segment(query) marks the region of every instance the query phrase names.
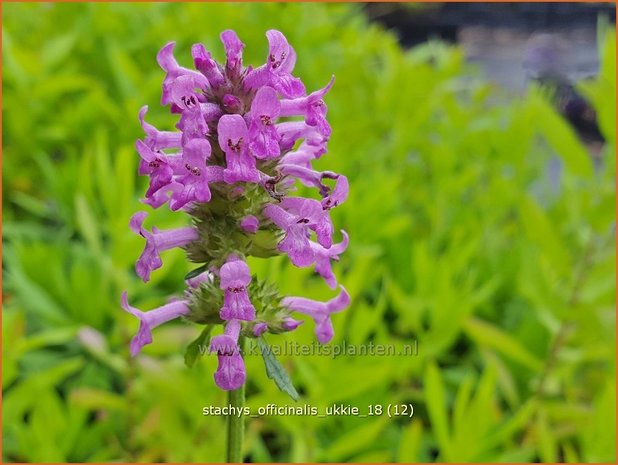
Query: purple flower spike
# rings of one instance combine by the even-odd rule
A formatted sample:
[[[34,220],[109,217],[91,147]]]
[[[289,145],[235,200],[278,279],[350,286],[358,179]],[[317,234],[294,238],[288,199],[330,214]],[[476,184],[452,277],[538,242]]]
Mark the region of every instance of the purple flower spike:
[[[163,251],[177,247],[182,247],[198,239],[199,235],[196,229],[189,227],[163,231],[153,228],[152,233],[143,228],[143,222],[147,216],[147,212],[139,211],[133,215],[130,221],[130,227],[135,233],[140,235],[146,239],[146,245],[141,255],[136,264],[136,272],[145,282],[149,281],[151,272],[156,269],[162,267],[162,261],[159,254]]]
[[[168,321],[189,313],[188,302],[179,300],[169,303],[149,312],[143,312],[136,308],[129,305],[126,291],[122,293],[122,308],[139,319],[140,323],[138,331],[130,343],[130,354],[134,357],[141,351],[142,347],[152,342],[152,329]]]
[[[246,232],[253,234],[255,234],[258,229],[259,225],[259,220],[254,215],[249,215],[241,219],[240,223],[240,227]]]
[[[312,93],[308,96],[295,99],[281,101],[281,116],[304,116],[307,125],[316,127],[318,131],[326,137],[330,137],[331,133],[331,128],[326,119],[327,108],[323,100],[324,95],[330,90],[334,82],[334,75],[325,88],[319,90]]]
[[[139,118],[142,128],[146,134],[146,137],[144,141],[147,146],[154,151],[170,148],[180,148],[181,144],[181,134],[177,132],[167,131],[160,131],[150,124],[145,121],[145,116],[148,110],[148,106],[146,105],[140,109]]]
[[[282,305],[286,306],[292,310],[308,315],[315,321],[315,333],[317,338],[320,343],[328,343],[332,338],[334,334],[330,315],[343,310],[349,306],[350,300],[349,295],[343,286],[339,286],[341,290],[338,296],[326,302],[321,302],[300,297],[287,297],[282,300]]]
[[[279,138],[280,138],[274,123],[279,116],[280,110],[280,103],[275,90],[270,87],[263,87],[258,90],[252,103],[250,114],[249,133],[250,142],[249,147],[257,159],[266,159],[280,156]]]
[[[211,147],[208,141],[204,139],[193,139],[184,147],[182,159],[184,166],[184,175],[178,177],[178,182],[183,185],[183,189],[173,193],[170,204],[170,208],[174,211],[179,209],[188,203],[196,201],[199,202],[208,202],[211,198],[211,194],[208,183],[213,177],[216,167],[206,167],[206,160],[210,157],[211,151]]]
[[[225,48],[227,61],[226,62],[226,71],[228,78],[233,79],[237,78],[239,76],[242,69],[242,53],[245,45],[240,40],[236,33],[231,30],[225,30],[220,36]]]
[[[177,246],[186,249],[188,259],[197,266],[186,281],[182,301],[175,297],[167,305],[146,314],[129,306],[125,292],[122,307],[140,319],[140,327],[130,346],[133,355],[152,340],[151,328],[180,314],[197,323],[211,323],[213,305],[216,319],[225,326],[224,333],[212,338],[210,350],[217,353],[218,365],[214,378],[217,385],[224,390],[237,389],[245,383],[246,374],[240,340],[245,337],[259,337],[268,331],[275,334],[294,330],[304,322],[292,318],[291,309],[313,317],[317,339],[324,344],[334,337],[330,314],[341,310],[349,304],[349,296],[343,287],[338,297],[325,303],[299,297],[281,298],[269,284],[261,281],[254,283],[245,256],[265,257],[286,254],[296,267],[312,266],[333,290],[338,285],[331,265],[348,246],[349,238],[344,230],[342,242],[333,244],[334,229],[329,210],[348,198],[349,183],[346,177],[332,171],[316,171],[311,163],[326,153],[331,132],[324,99],[334,83],[334,76],[326,86],[307,95],[304,83],[293,74],[297,54],[281,31],[267,30],[268,54],[265,63],[255,68],[243,64],[244,44],[233,30],[225,30],[219,35],[225,52],[225,62],[217,63],[202,43],[191,46],[194,70],[181,67],[174,56],[174,43],[166,44],[157,55],[157,61],[165,72],[161,101],[176,119],[175,131],[161,131],[145,121],[148,106],[141,107],[139,118],[145,136],[135,144],[140,157],[138,173],[150,177],[145,198],[140,201],[156,209],[167,203],[172,211],[181,210],[190,215],[194,226],[170,230],[144,229],[145,212],[138,212],[131,218],[130,229],[145,238],[145,247],[136,264],[136,272],[145,281],[149,281],[152,271],[162,266],[161,252]],[[298,182],[314,191],[310,196],[293,196]],[[213,292],[212,285],[221,289]]]
[[[247,288],[251,281],[250,271],[247,265],[244,261],[236,259],[228,261],[221,267],[220,274],[220,288],[225,290],[224,298],[224,302],[220,312],[220,317],[225,320],[230,320],[234,319],[250,321],[255,319],[255,309],[249,299]]]
[[[175,45],[175,42],[170,42],[163,47],[157,55],[157,61],[162,69],[166,72],[162,87],[163,89],[161,103],[163,105],[173,103],[171,92],[172,83],[180,76],[193,76],[197,84],[204,89],[208,87],[208,82],[200,73],[180,66],[174,57],[173,53]]]
[[[315,270],[319,275],[323,277],[328,286],[332,289],[336,289],[337,283],[336,278],[331,267],[331,260],[339,261],[339,255],[346,250],[349,242],[349,235],[343,230],[341,230],[343,238],[342,242],[332,245],[328,250],[319,244],[312,241],[310,245],[315,255]]]
[[[247,148],[248,136],[248,132],[246,124],[242,116],[238,115],[223,115],[219,121],[218,128],[218,141],[220,146],[226,154],[226,167],[223,173],[223,178],[226,183],[231,184],[242,181],[251,182],[257,182],[260,178],[255,159],[250,154]]]
[[[240,322],[237,320],[232,320],[227,323],[224,335],[216,336],[211,340],[210,352],[216,352],[218,357],[218,368],[214,375],[215,382],[217,386],[224,390],[236,390],[244,384],[246,377],[244,362],[237,343],[240,330]]]
[[[326,196],[321,202],[323,209],[329,209],[337,206],[344,202],[347,199],[349,191],[349,184],[346,176],[342,175],[338,175],[335,187],[330,195]]]

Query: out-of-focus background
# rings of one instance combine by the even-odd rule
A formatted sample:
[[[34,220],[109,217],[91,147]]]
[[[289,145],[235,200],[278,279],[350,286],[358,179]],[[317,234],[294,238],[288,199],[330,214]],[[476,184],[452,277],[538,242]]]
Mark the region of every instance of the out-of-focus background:
[[[205,355],[190,370],[183,363],[184,349],[201,329],[181,322],[155,329],[155,341],[133,360],[127,350],[137,322],[119,308],[120,292],[127,288],[136,306],[149,310],[182,291],[184,275],[190,268],[181,251],[169,251],[148,286],[138,280],[132,268],[144,243],[127,229],[147,182],[136,175],[135,139],[142,136],[137,119],[138,108],[148,103],[150,120],[161,128],[173,128],[174,118],[158,105],[162,76],[154,55],[163,44],[175,39],[180,63],[190,66],[190,45],[201,41],[220,60],[223,56],[218,34],[233,27],[246,44],[245,63],[260,64],[266,58],[266,29],[282,29],[298,53],[296,72],[312,90],[323,86],[334,73],[337,82],[326,98],[333,134],[329,151],[317,167],[346,173],[352,183],[349,202],[334,211],[334,223],[348,231],[352,242],[335,270],[353,297],[352,308],[334,317],[337,344],[417,344],[416,356],[280,357],[302,395],[299,405],[350,404],[366,411],[369,405],[413,404],[413,418],[274,416],[248,420],[244,455],[248,461],[463,462],[564,461],[568,462],[615,461],[615,146],[616,108],[614,7],[606,4],[433,5],[289,4],[3,4],[2,30],[3,102],[3,256],[2,449],[4,461],[66,462],[113,461],[221,462],[224,458],[224,418],[202,416],[203,406],[227,404],[226,395],[213,385],[214,357]],[[281,260],[252,261],[252,269],[276,282],[283,293],[323,299],[333,296],[320,279]],[[293,403],[266,377],[260,357],[247,360],[249,406]],[[151,214],[159,227],[185,224],[184,215],[163,210]],[[314,338],[309,324],[282,338],[308,344]]]

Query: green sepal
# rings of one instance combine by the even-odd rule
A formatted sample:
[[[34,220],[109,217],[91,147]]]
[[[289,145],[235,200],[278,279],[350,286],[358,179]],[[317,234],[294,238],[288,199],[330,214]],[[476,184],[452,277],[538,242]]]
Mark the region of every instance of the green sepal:
[[[214,281],[208,280],[201,282],[198,288],[191,290],[191,296],[189,300],[189,304],[190,312],[185,315],[185,319],[198,324],[222,324],[223,320],[220,317],[219,313],[222,306],[224,293]]]

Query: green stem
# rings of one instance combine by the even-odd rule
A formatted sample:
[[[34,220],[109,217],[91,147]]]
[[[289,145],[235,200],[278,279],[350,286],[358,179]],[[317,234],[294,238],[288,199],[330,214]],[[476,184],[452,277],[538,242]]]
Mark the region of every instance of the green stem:
[[[243,463],[243,458],[242,450],[244,431],[244,414],[233,413],[243,410],[245,402],[245,388],[244,384],[240,388],[229,392],[228,397],[230,406],[235,407],[228,417],[227,459],[227,463]],[[239,336],[239,346],[242,354],[244,352],[244,336]]]

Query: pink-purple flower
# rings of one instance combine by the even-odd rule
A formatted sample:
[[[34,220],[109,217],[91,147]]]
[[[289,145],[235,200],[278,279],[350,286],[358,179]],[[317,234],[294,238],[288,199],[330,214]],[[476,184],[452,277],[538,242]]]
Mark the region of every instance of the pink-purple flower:
[[[182,189],[176,190],[172,195],[170,204],[170,208],[175,211],[181,208],[191,202],[209,202],[211,198],[211,194],[209,184],[212,181],[218,181],[222,176],[222,171],[220,167],[214,166],[207,166],[206,162],[211,153],[211,147],[208,141],[204,139],[193,139],[184,147],[182,157],[182,174],[177,177],[176,182],[182,185]]]
[[[136,143],[136,148],[141,158],[139,168],[139,175],[150,175],[150,182],[148,190],[146,192],[146,197],[151,197],[161,188],[171,183],[174,172],[181,166],[181,156],[175,155],[168,155],[162,152],[155,152],[144,142],[139,139]]]
[[[279,141],[280,137],[275,126],[275,122],[280,113],[280,103],[275,90],[270,87],[266,86],[260,88],[255,95],[249,114],[249,147],[255,157],[259,159],[265,159],[277,157],[280,155]]]
[[[290,98],[302,97],[305,93],[305,87],[301,80],[291,75],[296,62],[296,53],[285,37],[280,31],[274,30],[269,30],[266,34],[269,44],[269,52],[266,64],[249,72],[245,80],[245,85],[250,89],[255,89],[267,85],[269,85],[276,89],[283,97]]]
[[[249,138],[249,134],[246,123],[242,115],[223,115],[218,124],[218,139],[219,145],[225,154],[226,162],[226,167],[223,172],[223,179],[226,183],[247,182],[257,183],[260,178],[259,172],[256,168],[256,160],[249,151],[248,146]]]
[[[349,236],[344,230],[340,230],[344,239],[340,243],[334,244],[329,248],[324,247],[318,243],[311,241],[310,245],[314,253],[315,261],[315,270],[319,275],[323,277],[325,281],[330,288],[335,289],[337,285],[337,281],[332,269],[331,260],[335,261],[339,261],[339,255],[343,253],[347,248],[349,241]]]
[[[160,252],[177,247],[183,247],[198,238],[198,233],[195,228],[189,227],[167,230],[159,230],[154,227],[151,233],[143,227],[144,221],[148,214],[142,210],[133,215],[130,221],[130,227],[136,234],[140,235],[146,239],[146,245],[141,255],[136,264],[136,272],[145,282],[149,281],[151,272],[156,269],[162,267],[162,261],[160,257]]]
[[[264,209],[264,215],[282,230],[285,234],[279,245],[279,250],[287,253],[293,264],[299,267],[308,266],[314,262],[315,256],[310,244],[310,230],[316,230],[318,242],[323,246],[329,249],[332,244],[332,225],[330,219],[317,200],[294,197],[286,197],[279,205],[269,204]]]
[[[198,72],[180,66],[173,55],[175,44],[176,43],[170,42],[163,47],[157,56],[157,60],[162,69],[167,72],[163,82],[163,89],[161,103],[163,105],[172,103],[171,88],[173,86],[177,79],[183,76],[189,76],[195,79],[195,83],[205,89],[208,87],[208,81]]]
[[[282,304],[297,312],[308,315],[314,320],[315,326],[315,333],[319,342],[326,343],[332,339],[334,332],[330,316],[334,313],[339,312],[348,307],[350,303],[350,299],[349,295],[343,286],[340,286],[340,293],[334,298],[326,302],[322,302],[301,297],[287,297],[283,299]]]
[[[245,381],[246,375],[244,362],[238,344],[238,340],[240,332],[240,322],[237,320],[231,320],[226,325],[224,334],[212,338],[210,347],[210,351],[216,353],[218,358],[218,368],[214,375],[215,382],[221,389],[228,390],[233,390],[237,389],[243,385]]]
[[[140,323],[138,331],[130,343],[130,352],[132,356],[135,356],[141,351],[142,347],[152,342],[152,330],[156,327],[169,321],[185,315],[190,312],[187,301],[178,300],[174,301],[148,312],[144,312],[132,306],[128,303],[128,297],[126,292],[123,292],[121,301],[123,309],[138,318]]]
[[[227,75],[231,78],[238,78],[242,70],[242,54],[245,46],[233,30],[227,30],[222,32],[220,36],[222,42],[223,42],[226,54],[226,63],[225,70]]]
[[[347,199],[349,191],[349,183],[347,177],[343,175],[336,175],[336,183],[334,189],[323,198],[321,202],[323,209],[330,209],[339,205],[343,203]]]
[[[239,259],[231,259],[222,266],[220,272],[220,286],[224,291],[224,300],[220,315],[223,320],[239,320],[250,321],[255,319],[255,309],[250,301],[247,288],[251,281],[251,277],[249,268],[245,262]]]
[[[307,125],[315,127],[322,134],[326,137],[330,137],[331,133],[331,128],[326,118],[327,108],[323,98],[326,93],[330,90],[334,82],[334,75],[325,88],[316,91],[307,96],[293,99],[285,99],[281,101],[280,108],[280,112],[281,116],[303,116]]]
[[[150,124],[145,121],[145,116],[148,110],[148,106],[146,105],[139,110],[139,118],[142,128],[146,134],[146,138],[144,140],[145,145],[154,151],[158,151],[164,149],[178,147],[180,146],[182,133],[171,131],[160,131]]]

